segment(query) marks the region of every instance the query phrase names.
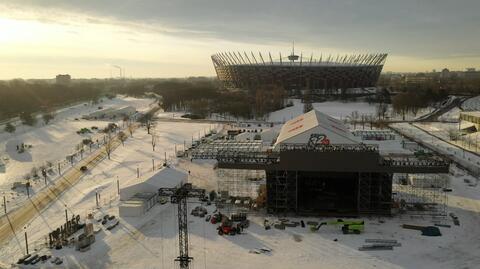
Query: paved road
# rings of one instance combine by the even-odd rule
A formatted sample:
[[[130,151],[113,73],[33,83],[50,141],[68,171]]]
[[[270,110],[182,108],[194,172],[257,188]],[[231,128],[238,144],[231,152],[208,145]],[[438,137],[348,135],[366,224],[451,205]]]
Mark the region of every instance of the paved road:
[[[452,109],[456,107],[460,107],[463,102],[467,99],[469,99],[466,97],[460,97],[453,100],[452,101],[452,102],[445,106],[438,109],[432,113],[423,117],[421,117],[413,121],[422,122],[426,122],[437,121],[439,116],[443,115],[444,114]]]
[[[35,195],[26,201],[24,205],[8,213],[0,218],[0,243],[5,242],[13,236],[27,223],[45,209],[60,196],[64,192],[77,183],[82,177],[84,173],[80,171],[80,167],[85,166],[90,170],[96,166],[107,157],[104,147],[103,146],[91,155],[78,163],[73,167],[67,171],[58,179],[52,184]],[[112,150],[118,147],[122,142],[115,136],[112,140]]]

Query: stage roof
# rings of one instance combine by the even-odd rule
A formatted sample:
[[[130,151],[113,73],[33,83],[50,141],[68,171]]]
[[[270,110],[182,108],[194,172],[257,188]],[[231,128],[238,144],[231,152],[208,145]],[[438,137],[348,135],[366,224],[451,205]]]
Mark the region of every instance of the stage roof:
[[[283,125],[276,142],[275,147],[283,143],[304,144],[308,143],[312,134],[324,135],[325,137],[322,143],[337,144],[358,144],[359,142],[342,122],[336,119],[316,110],[313,110],[288,121]]]

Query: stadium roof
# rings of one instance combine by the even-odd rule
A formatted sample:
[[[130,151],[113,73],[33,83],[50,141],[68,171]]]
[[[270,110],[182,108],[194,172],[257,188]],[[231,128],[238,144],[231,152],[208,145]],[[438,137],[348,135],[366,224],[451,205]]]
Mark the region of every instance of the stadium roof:
[[[336,119],[316,110],[311,111],[306,113],[288,121],[283,125],[275,145],[276,146],[283,143],[304,144],[308,143],[311,135],[316,134],[324,135],[328,142],[324,142],[331,144],[358,144],[359,142],[342,122]]]
[[[305,57],[291,54],[287,57],[283,57],[280,53],[279,58],[273,59],[271,53],[265,55],[259,52],[258,54],[251,52],[250,54],[237,52],[223,52],[212,55],[212,59],[214,64],[222,66],[253,66],[251,65],[260,66],[326,66],[342,66],[346,67],[365,66],[375,66],[384,64],[387,56],[385,53],[372,54],[332,55],[322,55],[314,58],[313,54],[309,57]],[[290,60],[290,57],[295,57],[294,60]]]

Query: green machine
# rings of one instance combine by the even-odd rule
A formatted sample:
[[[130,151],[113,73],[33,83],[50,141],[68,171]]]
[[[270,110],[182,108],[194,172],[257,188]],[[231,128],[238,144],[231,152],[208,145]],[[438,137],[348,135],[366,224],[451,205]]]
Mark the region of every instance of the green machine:
[[[334,221],[323,222],[315,226],[314,225],[310,226],[310,231],[314,232],[318,231],[321,226],[326,225],[333,225],[337,226],[340,225],[341,229],[344,234],[359,234],[364,231],[364,221],[362,220],[346,220],[338,219]]]

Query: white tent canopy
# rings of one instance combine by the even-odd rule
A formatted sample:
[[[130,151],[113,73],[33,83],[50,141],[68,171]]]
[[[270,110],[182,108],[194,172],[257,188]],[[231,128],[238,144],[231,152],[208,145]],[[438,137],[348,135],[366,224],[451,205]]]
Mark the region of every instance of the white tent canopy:
[[[288,121],[283,125],[276,142],[275,147],[281,144],[307,144],[312,134],[324,135],[326,140],[323,142],[331,144],[358,144],[359,142],[342,122],[336,119],[316,110],[311,111],[303,114]]]

